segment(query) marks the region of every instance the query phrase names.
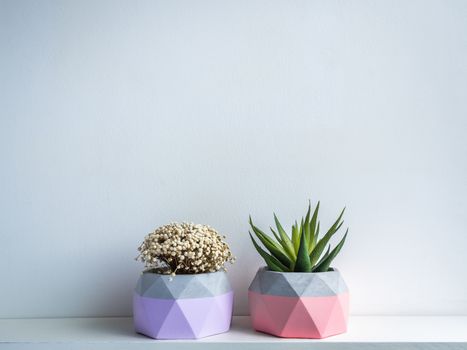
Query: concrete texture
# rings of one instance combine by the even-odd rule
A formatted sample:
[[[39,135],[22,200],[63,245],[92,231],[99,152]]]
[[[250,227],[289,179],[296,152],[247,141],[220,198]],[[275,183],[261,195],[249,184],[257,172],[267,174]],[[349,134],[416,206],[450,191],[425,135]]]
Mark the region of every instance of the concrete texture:
[[[250,285],[249,290],[257,293],[280,296],[288,296],[292,297],[301,296],[331,296],[348,292],[348,288],[339,271],[337,270],[319,273],[308,273],[290,272],[286,273],[271,271],[265,267],[261,267],[258,271]]]
[[[209,273],[171,276],[152,273],[143,273],[138,280],[135,290],[138,295],[146,297],[164,299],[172,299],[195,298],[211,297],[227,293],[232,291],[227,275],[224,271],[218,271],[213,273]]]

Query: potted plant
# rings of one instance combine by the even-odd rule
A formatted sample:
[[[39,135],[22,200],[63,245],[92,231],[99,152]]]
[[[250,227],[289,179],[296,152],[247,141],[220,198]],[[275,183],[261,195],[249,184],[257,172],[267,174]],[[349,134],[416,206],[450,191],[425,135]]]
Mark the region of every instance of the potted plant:
[[[235,261],[227,244],[213,227],[188,223],[172,223],[158,228],[147,236],[142,244],[138,249],[140,253],[136,259],[145,263],[146,269],[139,278],[134,292],[133,301],[134,325],[137,332],[156,339],[174,339],[199,338],[229,331],[232,315],[233,293],[226,274],[224,263]]]
[[[253,244],[268,266],[260,268],[250,286],[248,291],[250,314],[253,327],[258,331],[288,338],[322,338],[345,332],[347,328],[349,296],[348,289],[338,270],[331,267],[331,263],[343,246],[347,235],[348,229],[338,244],[332,250],[329,241],[341,227],[345,207],[334,223],[320,239],[320,224],[318,220],[319,202],[311,215],[311,203],[305,217],[299,225],[296,221],[292,228],[291,236],[287,235],[276,215],[274,217],[276,229],[271,228],[274,239],[255,226],[250,216],[249,222],[253,232],[265,249],[258,244],[250,233]]]

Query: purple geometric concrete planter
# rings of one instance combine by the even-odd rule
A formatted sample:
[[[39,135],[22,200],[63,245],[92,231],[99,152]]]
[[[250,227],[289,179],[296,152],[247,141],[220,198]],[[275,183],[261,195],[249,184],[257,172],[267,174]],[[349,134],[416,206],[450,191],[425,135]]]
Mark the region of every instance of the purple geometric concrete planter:
[[[212,273],[171,276],[145,272],[140,277],[134,292],[133,303],[134,325],[137,332],[156,339],[181,339],[200,338],[229,331],[232,315],[233,293],[224,270]]]

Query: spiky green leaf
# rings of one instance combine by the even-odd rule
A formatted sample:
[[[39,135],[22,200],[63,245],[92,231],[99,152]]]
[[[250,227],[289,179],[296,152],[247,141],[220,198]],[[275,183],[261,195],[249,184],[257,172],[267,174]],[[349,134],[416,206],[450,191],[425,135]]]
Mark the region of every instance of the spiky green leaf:
[[[300,243],[296,261],[295,264],[294,271],[297,272],[311,272],[312,267],[308,253],[307,246],[308,244],[306,235],[302,232],[301,236],[300,237]]]
[[[295,223],[292,227],[292,240],[295,254],[299,253],[298,252],[300,241],[299,231],[299,227],[297,223],[297,221],[295,221]]]
[[[257,244],[252,235],[250,231],[249,234],[255,248],[265,261],[270,270],[282,272],[286,272],[290,270],[285,266],[276,258],[265,251]]]
[[[304,230],[303,234],[306,236],[307,246],[307,250],[309,251],[311,236],[310,218],[311,212],[311,201],[309,201],[309,205],[308,208],[303,225],[303,230]]]
[[[320,203],[318,200],[316,208],[314,210],[310,223],[310,237],[308,243],[309,244],[308,249],[308,250],[310,254],[316,244],[317,238],[317,220]]]
[[[274,214],[274,218],[277,229],[281,239],[280,241],[285,251],[292,261],[296,259],[296,254],[293,243],[283,228],[275,213]]]
[[[341,220],[346,208],[344,207],[339,216],[331,227],[328,231],[332,231],[336,232],[341,226],[343,222],[340,222],[340,220]]]
[[[250,225],[253,231],[257,237],[268,251],[284,265],[290,267],[293,263],[291,259],[287,255],[283,247],[272,239],[266,234],[261,230],[254,225],[250,216]]]
[[[344,208],[335,222],[330,228],[326,234],[318,241],[316,245],[312,251],[310,255],[310,259],[312,266],[316,266],[315,265],[319,259],[324,249],[330,240],[331,238],[337,231],[341,226],[342,224],[340,221],[342,217],[345,210],[345,208]]]
[[[320,264],[326,259],[330,252],[331,245],[329,244],[327,249],[325,253],[321,258],[317,264],[315,265],[318,266]],[[314,272],[314,267],[313,270]]]
[[[278,242],[281,242],[281,238],[280,237],[271,226],[270,229],[273,234],[275,238]]]
[[[318,220],[318,222],[315,234],[313,238],[312,250],[314,249],[316,245],[319,238],[320,227],[320,223]]]
[[[329,253],[327,257],[320,262],[313,270],[313,272],[325,272],[329,270],[330,265],[335,257],[337,256],[345,242],[348,233],[348,229],[347,228],[346,232],[341,240],[335,248]]]

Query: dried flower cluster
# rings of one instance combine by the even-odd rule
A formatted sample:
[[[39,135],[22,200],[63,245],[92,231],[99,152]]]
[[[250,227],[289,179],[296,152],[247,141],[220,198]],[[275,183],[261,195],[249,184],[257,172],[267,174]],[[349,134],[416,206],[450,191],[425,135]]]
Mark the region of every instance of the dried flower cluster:
[[[210,272],[214,272],[221,269],[225,269],[224,264],[227,262],[233,263],[235,259],[232,254],[227,244],[215,229],[207,225],[203,225],[190,223],[171,223],[158,228],[153,232],[146,236],[143,243],[138,249],[140,253],[136,259],[145,263],[146,268],[159,273],[168,274],[192,274]]]

